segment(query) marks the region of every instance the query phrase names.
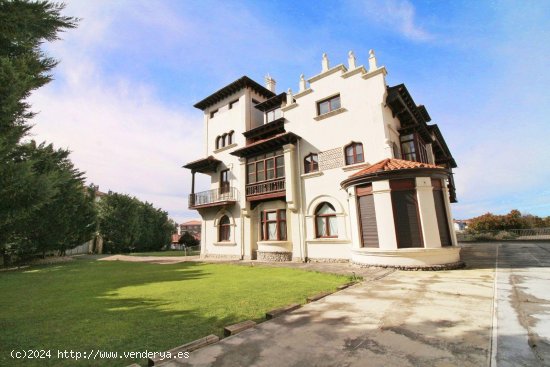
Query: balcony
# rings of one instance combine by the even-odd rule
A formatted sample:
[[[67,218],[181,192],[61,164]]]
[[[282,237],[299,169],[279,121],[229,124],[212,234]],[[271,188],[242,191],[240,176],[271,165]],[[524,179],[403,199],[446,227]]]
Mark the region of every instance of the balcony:
[[[252,184],[246,184],[246,197],[248,201],[262,200],[270,198],[283,197],[286,195],[285,178],[284,177]]]
[[[238,200],[238,190],[234,187],[222,187],[216,189],[195,193],[189,194],[189,209],[198,209],[210,207],[214,207],[227,205],[231,205],[235,204]]]

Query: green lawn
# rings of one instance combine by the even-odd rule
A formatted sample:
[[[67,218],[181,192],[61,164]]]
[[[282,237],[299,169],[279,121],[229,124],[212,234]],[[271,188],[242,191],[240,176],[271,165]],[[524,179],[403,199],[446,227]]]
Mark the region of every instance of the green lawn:
[[[209,334],[222,335],[223,326],[248,319],[261,321],[267,310],[297,302],[304,303],[306,297],[321,292],[331,290],[348,281],[347,277],[283,268],[218,264],[185,263],[165,265],[111,261],[78,260],[69,263],[29,268],[18,271],[0,273],[0,366],[34,365],[91,366],[107,365],[124,366],[136,361],[130,359],[104,360],[57,360],[57,350],[89,351],[96,350],[117,351],[163,351]],[[43,360],[15,360],[10,357],[12,349],[48,349],[52,351],[52,358]],[[143,365],[146,360],[137,360]]]
[[[183,250],[168,250],[164,251],[143,252],[139,253],[131,253],[127,255],[134,256],[157,256],[161,257],[170,256],[185,256],[199,255],[201,251],[193,250],[187,250],[187,255],[185,251]]]

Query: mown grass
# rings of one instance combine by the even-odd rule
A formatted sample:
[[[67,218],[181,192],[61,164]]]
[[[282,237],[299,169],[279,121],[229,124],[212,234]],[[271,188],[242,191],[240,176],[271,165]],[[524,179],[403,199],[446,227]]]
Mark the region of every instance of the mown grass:
[[[52,365],[69,366],[123,366],[135,362],[144,364],[145,360],[120,359],[114,360],[83,360],[57,359],[57,350],[89,351],[99,349],[109,351],[163,351],[210,334],[222,335],[224,326],[248,319],[262,320],[266,311],[292,303],[304,303],[307,296],[331,290],[348,281],[347,277],[283,268],[218,264],[184,263],[169,265],[107,261],[78,260],[73,262],[47,266],[33,267],[18,271],[0,273],[0,366]],[[40,360],[14,360],[9,355],[13,349],[50,349],[53,358]]]
[[[153,251],[149,252],[131,253],[127,255],[134,256],[156,256],[160,257],[185,256],[197,255],[200,254],[200,251],[194,250],[187,250],[187,252],[184,250],[168,250],[164,251]]]

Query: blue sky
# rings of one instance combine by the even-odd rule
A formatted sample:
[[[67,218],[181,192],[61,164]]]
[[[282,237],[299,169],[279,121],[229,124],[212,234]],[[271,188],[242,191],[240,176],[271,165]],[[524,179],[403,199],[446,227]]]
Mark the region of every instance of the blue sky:
[[[55,81],[34,94],[30,101],[40,114],[34,120],[33,138],[48,141],[71,150],[73,162],[100,188],[134,195],[166,210],[177,221],[198,217],[196,213],[186,209],[191,179],[183,164],[202,156],[202,113],[192,107],[193,103],[245,74],[261,83],[267,72],[276,79],[278,91],[297,88],[300,73],[311,77],[319,72],[322,52],[327,52],[332,65],[346,62],[348,50],[354,50],[359,64],[367,63],[368,49],[375,49],[379,65],[387,66],[389,85],[405,83],[417,103],[426,105],[434,123],[438,124],[459,166],[455,173],[459,203],[453,205],[454,218],[467,218],[488,212],[505,213],[514,208],[537,215],[550,215],[550,116],[550,71],[550,1],[372,1],[368,0],[299,2],[293,1],[67,1],[66,14],[82,18],[79,28],[63,34],[63,40],[46,46],[48,53],[62,61],[54,73]],[[207,189],[204,177],[198,181],[198,189]]]

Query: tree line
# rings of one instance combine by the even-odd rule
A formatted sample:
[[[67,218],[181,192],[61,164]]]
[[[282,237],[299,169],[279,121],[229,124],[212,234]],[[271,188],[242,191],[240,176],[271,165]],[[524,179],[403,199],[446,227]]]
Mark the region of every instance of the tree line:
[[[56,251],[62,254],[67,250],[92,239],[98,235],[103,235],[107,250],[114,252],[132,249],[157,249],[169,243],[173,227],[168,218],[167,213],[135,198],[119,194],[107,195],[99,204],[95,201],[94,190],[85,186],[84,172],[77,169],[70,160],[68,150],[55,148],[52,144],[40,143],[27,139],[32,126],[29,121],[36,116],[28,102],[31,93],[53,80],[51,71],[59,62],[45,54],[41,47],[42,43],[58,40],[60,33],[76,27],[79,19],[61,15],[64,4],[41,1],[32,2],[24,0],[0,0],[0,252],[6,264],[14,255],[20,259]]]
[[[543,218],[528,214],[524,215],[519,211],[515,209],[504,215],[496,215],[491,213],[487,213],[471,219],[468,224],[468,229],[475,231],[508,230],[515,229],[546,228],[550,228],[550,216]]]

